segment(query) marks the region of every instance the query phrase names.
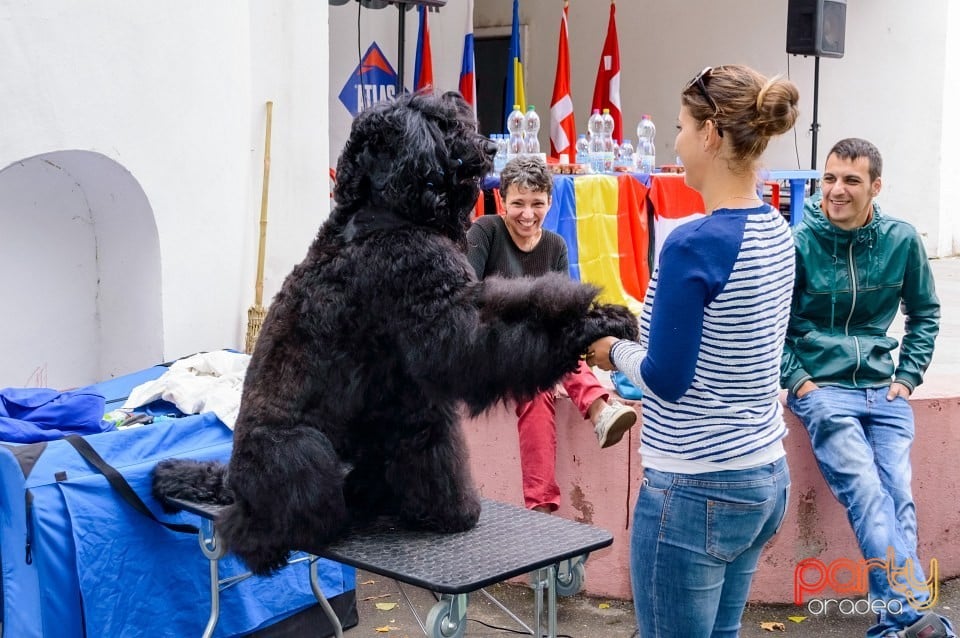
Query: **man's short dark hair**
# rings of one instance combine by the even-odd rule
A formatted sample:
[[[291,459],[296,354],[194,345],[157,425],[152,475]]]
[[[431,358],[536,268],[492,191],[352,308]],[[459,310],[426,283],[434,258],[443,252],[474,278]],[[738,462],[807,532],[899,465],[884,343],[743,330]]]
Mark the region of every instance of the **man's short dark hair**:
[[[533,192],[544,193],[549,197],[552,193],[553,181],[552,175],[544,161],[535,155],[519,155],[508,162],[500,173],[500,192],[505,195],[511,185]]]
[[[839,141],[832,147],[828,155],[837,155],[839,158],[847,160],[855,160],[861,157],[867,157],[869,165],[869,175],[872,183],[882,175],[882,159],[879,151],[875,145],[868,141],[860,138],[847,138]]]

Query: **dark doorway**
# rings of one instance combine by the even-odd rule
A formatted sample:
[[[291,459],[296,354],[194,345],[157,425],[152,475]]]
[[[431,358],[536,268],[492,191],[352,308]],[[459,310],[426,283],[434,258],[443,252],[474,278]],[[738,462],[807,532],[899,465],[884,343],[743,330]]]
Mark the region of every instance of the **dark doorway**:
[[[503,120],[505,84],[510,40],[509,36],[475,39],[475,66],[477,89],[477,107],[480,132],[486,135],[505,132],[505,124]]]

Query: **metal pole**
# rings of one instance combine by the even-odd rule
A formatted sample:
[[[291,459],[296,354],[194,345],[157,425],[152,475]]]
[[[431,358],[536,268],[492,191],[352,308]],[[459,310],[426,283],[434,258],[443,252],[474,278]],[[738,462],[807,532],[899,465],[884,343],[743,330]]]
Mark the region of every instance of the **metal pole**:
[[[818,99],[819,87],[820,57],[815,55],[815,67],[813,97],[813,118],[811,126],[812,139],[811,170],[817,170],[817,145],[818,133],[820,126],[818,120]],[[817,180],[812,178],[809,183],[810,195],[815,192]]]
[[[397,7],[399,13],[398,20],[398,56],[397,89],[397,96],[402,95],[404,90],[404,76],[405,62],[404,58],[405,48],[405,13],[406,5],[398,2]]]

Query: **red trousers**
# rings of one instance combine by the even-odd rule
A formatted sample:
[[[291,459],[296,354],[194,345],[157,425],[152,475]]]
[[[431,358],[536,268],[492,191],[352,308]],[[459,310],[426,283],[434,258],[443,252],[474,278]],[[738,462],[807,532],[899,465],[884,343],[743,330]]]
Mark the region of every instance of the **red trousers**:
[[[517,405],[518,428],[523,494],[526,507],[549,506],[551,511],[558,509],[560,498],[560,490],[555,476],[557,439],[556,434],[555,403],[555,392],[551,390],[540,393],[531,401]],[[586,418],[590,406],[598,399],[608,399],[609,391],[601,385],[587,364],[581,360],[578,370],[563,378],[561,384],[581,414]]]

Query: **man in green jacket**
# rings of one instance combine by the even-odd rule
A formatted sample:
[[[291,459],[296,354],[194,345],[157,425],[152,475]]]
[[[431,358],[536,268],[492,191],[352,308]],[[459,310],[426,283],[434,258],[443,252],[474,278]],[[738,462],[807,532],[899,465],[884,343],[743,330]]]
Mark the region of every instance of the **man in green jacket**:
[[[792,309],[782,364],[782,384],[788,391],[787,404],[807,429],[822,474],[839,502],[846,508],[864,558],[879,561],[869,572],[870,592],[878,622],[867,631],[867,638],[955,637],[949,621],[927,610],[937,602],[926,582],[917,553],[917,521],[911,489],[910,451],[914,435],[914,418],[908,399],[929,365],[939,327],[940,307],[925,249],[916,230],[906,222],[883,215],[874,200],[881,188],[882,161],[877,147],[865,140],[852,138],[839,141],[828,154],[822,179],[822,193],[806,201],[804,217],[795,234],[797,268]],[[886,334],[900,307],[907,319],[902,343]],[[912,583],[902,577],[904,566],[912,570]],[[891,352],[900,346],[896,364]]]

